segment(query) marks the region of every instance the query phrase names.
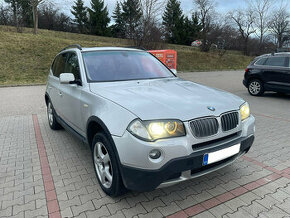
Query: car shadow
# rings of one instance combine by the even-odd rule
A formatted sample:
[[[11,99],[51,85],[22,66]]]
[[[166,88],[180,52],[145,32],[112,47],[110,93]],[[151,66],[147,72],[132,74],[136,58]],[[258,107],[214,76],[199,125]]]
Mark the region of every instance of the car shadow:
[[[276,98],[281,99],[290,100],[290,94],[278,93],[272,92],[268,92],[270,93],[263,93],[265,94],[261,97],[265,97]]]

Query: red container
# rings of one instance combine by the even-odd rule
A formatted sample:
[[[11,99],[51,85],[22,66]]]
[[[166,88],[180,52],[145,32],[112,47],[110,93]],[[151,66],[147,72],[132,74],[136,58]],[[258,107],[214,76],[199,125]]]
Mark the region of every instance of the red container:
[[[159,59],[161,61],[170,69],[177,69],[177,52],[174,50],[151,50],[147,52],[149,52]]]

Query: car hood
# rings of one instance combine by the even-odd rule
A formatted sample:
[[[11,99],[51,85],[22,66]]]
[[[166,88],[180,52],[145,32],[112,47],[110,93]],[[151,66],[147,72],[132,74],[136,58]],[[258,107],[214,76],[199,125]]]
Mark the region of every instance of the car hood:
[[[185,121],[200,117],[209,116],[213,115],[218,116],[225,112],[233,110],[238,110],[244,101],[240,98],[234,95],[224,91],[211,88],[195,83],[177,78],[172,78],[168,79],[143,80],[135,81],[110,82],[104,83],[90,83],[90,88],[92,92],[116,103],[133,113],[142,120],[161,119],[178,119]],[[214,107],[216,111],[210,111],[207,107]]]

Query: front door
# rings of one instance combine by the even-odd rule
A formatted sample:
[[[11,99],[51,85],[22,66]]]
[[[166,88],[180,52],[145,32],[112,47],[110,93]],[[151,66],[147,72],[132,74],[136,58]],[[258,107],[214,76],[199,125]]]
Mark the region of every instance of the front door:
[[[71,127],[75,130],[82,135],[84,135],[84,134],[81,129],[82,120],[80,119],[82,118],[81,113],[81,95],[83,87],[81,85],[71,84],[60,84],[59,87],[60,94],[61,112],[62,117],[65,122]],[[76,80],[82,81],[81,80],[80,71],[78,57],[76,53],[72,52],[68,52],[65,66],[64,73],[70,73],[74,74]]]

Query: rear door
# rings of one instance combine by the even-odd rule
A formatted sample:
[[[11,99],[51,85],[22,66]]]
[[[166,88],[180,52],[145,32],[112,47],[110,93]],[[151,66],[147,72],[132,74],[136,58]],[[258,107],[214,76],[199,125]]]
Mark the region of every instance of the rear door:
[[[81,95],[83,87],[81,85],[73,84],[61,84],[60,83],[59,88],[61,95],[60,96],[61,111],[62,117],[67,124],[74,129],[79,133],[83,134],[83,133],[81,129],[82,120],[81,111]],[[81,80],[79,62],[77,54],[74,52],[68,52],[67,54],[66,65],[65,63],[64,73],[70,73],[74,74],[76,80],[82,81]]]
[[[60,86],[59,79],[59,75],[64,72],[64,70],[66,59],[66,54],[64,53],[60,54],[55,58],[55,59],[51,68],[51,72],[52,72],[49,77],[48,91],[49,93],[50,99],[55,110],[58,116],[61,112],[60,107],[61,107],[60,103],[59,84]]]
[[[277,91],[283,91],[287,85],[287,83],[285,80],[288,73],[287,62],[288,61],[287,57],[283,56],[273,56],[268,58],[264,65],[265,65],[264,75],[266,83],[265,88],[270,90]]]

